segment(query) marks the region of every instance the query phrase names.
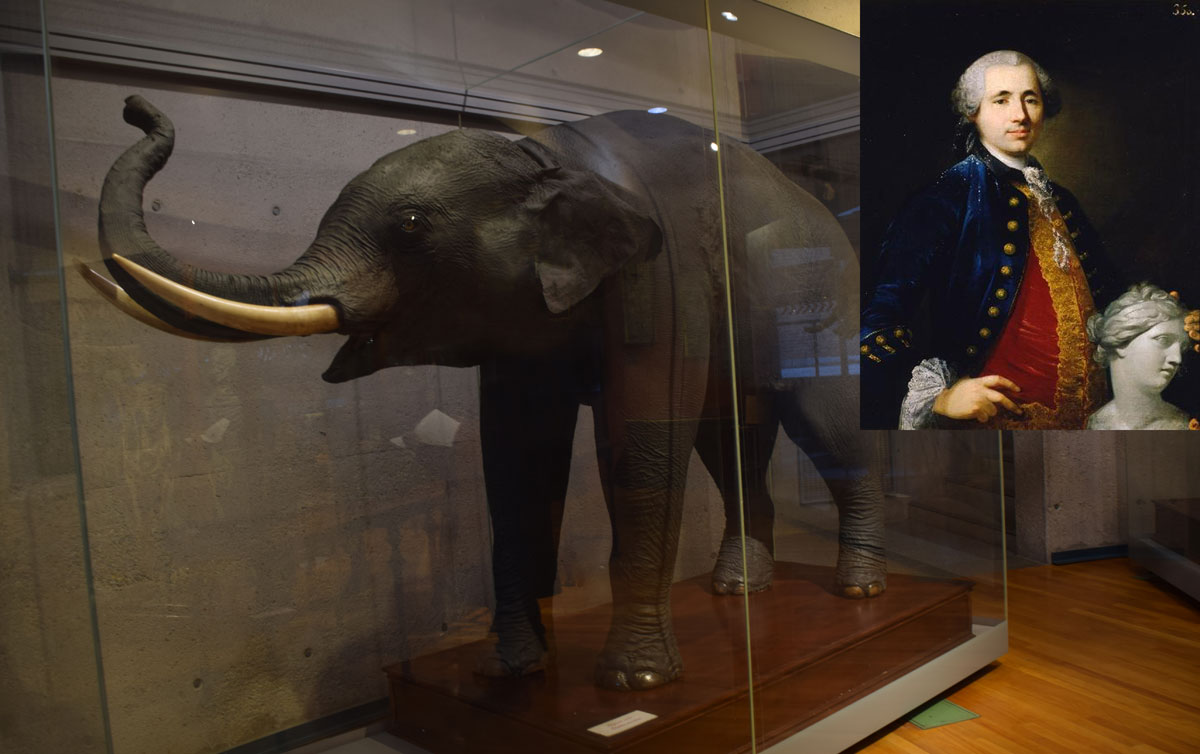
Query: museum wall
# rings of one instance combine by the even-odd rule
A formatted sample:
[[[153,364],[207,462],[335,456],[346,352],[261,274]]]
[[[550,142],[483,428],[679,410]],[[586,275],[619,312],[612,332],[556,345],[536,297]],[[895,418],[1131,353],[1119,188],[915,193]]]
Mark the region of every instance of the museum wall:
[[[1140,525],[1142,532],[1153,519],[1153,501],[1188,497],[1198,484],[1197,471],[1189,460],[1195,453],[1200,437],[1191,432],[1015,432],[1017,554],[1027,561],[1049,563],[1055,554],[1125,546]]]
[[[319,379],[343,338],[322,336],[233,345],[185,340],[147,328],[125,317],[72,274],[68,289],[83,476],[101,643],[115,747],[124,752],[215,751],[385,696],[381,666],[437,648],[481,638],[490,626],[490,537],[480,460],[476,369],[392,368],[336,386]],[[95,225],[99,188],[110,163],[141,134],[121,121],[122,99],[136,89],[171,117],[177,126],[177,149],[146,192],[147,226],[158,242],[187,261],[232,271],[267,272],[284,266],[304,250],[325,207],[347,181],[385,153],[453,126],[190,91],[58,77],[54,90],[64,246],[69,260],[99,261]],[[561,606],[575,609],[606,602],[609,530],[595,465],[589,409],[581,412],[560,557]],[[718,496],[699,462],[693,462],[677,577],[709,571],[724,523]]]
[[[1050,554],[1126,544],[1126,509],[1120,493],[1120,457],[1124,447],[1124,432],[1084,432],[1051,431],[1043,433],[1045,503],[1047,548]]]

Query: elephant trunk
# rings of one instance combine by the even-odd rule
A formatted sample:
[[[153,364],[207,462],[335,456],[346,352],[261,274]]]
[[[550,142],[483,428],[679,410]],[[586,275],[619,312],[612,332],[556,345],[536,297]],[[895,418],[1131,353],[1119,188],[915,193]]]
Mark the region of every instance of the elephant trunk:
[[[108,171],[101,193],[99,216],[100,243],[109,271],[135,302],[168,325],[195,334],[229,340],[244,340],[263,335],[299,335],[337,330],[338,312],[329,304],[308,304],[320,295],[321,281],[313,276],[315,267],[304,263],[307,254],[289,268],[270,275],[244,275],[213,272],[182,263],[156,243],[146,229],[142,206],[145,185],[165,164],[174,146],[174,128],[169,119],[141,96],[127,97],[123,119],[145,132],[145,136],[123,153]]]

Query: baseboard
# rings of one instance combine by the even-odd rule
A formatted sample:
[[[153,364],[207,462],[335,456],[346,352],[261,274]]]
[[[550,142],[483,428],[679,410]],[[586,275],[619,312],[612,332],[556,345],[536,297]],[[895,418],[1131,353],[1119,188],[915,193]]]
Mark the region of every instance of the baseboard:
[[[311,743],[355,729],[362,728],[386,717],[388,708],[388,699],[380,699],[305,723],[227,750],[224,754],[273,754],[277,752],[290,751]]]
[[[1103,559],[1128,557],[1128,545],[1113,545],[1103,547],[1087,548],[1055,552],[1051,554],[1051,565],[1064,565]]]

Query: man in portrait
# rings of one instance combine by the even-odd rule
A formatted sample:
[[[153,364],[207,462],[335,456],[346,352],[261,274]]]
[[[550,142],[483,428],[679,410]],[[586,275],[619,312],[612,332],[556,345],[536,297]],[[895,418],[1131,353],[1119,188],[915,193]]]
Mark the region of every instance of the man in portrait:
[[[1087,320],[1126,288],[1075,196],[1049,178],[1031,152],[1049,121],[1063,106],[1053,80],[1037,63],[1022,53],[1003,49],[980,56],[962,73],[952,93],[962,159],[907,201],[884,234],[871,285],[864,292],[860,345],[864,425],[912,428],[965,426],[1040,429],[1085,427],[1088,417],[1108,399],[1105,370],[1094,359],[1086,328]],[[928,319],[930,329],[915,340],[913,330],[919,311]]]

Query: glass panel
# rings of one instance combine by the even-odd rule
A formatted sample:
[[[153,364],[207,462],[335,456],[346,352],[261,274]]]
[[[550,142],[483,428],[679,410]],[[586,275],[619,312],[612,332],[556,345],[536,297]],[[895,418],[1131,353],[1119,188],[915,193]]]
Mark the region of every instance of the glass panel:
[[[718,69],[717,97],[721,131],[762,154],[759,160],[723,143],[723,173],[736,341],[734,345],[749,577],[759,591],[748,598],[755,688],[754,709],[756,744],[763,748],[797,734],[804,751],[838,751],[903,714],[916,703],[962,679],[962,673],[927,670],[922,690],[888,691],[888,686],[951,651],[967,647],[1005,620],[1000,433],[890,433],[859,430],[859,80],[857,68],[844,65],[817,45],[745,34],[752,24],[776,31],[807,23],[780,11],[746,3],[736,9],[737,22],[716,18],[714,49],[727,51],[727,67]],[[771,180],[777,201],[745,202]],[[842,33],[842,43],[857,48],[858,40]]]
[[[711,571],[721,557],[727,580],[746,580],[721,542],[740,538],[711,476],[733,481],[732,436],[706,404],[711,354],[726,343],[715,306],[724,288],[711,88],[702,4],[680,21],[599,2],[348,5],[346,18],[331,22],[318,4],[279,15],[233,3],[180,12],[127,3],[101,19],[99,4],[55,1],[51,16],[64,59],[56,71],[55,102],[64,246],[121,285],[171,334],[134,322],[73,274],[69,290],[85,486],[115,752],[218,751],[249,743],[283,750],[314,731],[379,713],[390,683],[399,734],[433,751],[455,740],[482,751],[501,736],[547,751],[593,751],[639,739],[647,751],[729,751],[750,741],[742,600],[712,595]],[[146,290],[101,250],[95,221],[106,174],[105,243],[190,286],[261,304],[334,302],[344,336],[221,342],[246,336],[207,310],[182,311]],[[119,116],[122,100],[136,92],[175,124],[169,160],[138,197],[138,170],[166,159],[166,124],[147,142]],[[260,278],[209,277],[154,250],[133,219],[140,199],[148,235],[185,264],[254,276],[285,268],[307,248],[312,265],[265,287]],[[158,116],[135,100],[136,123]],[[607,687],[660,684],[662,689],[629,692]],[[597,120],[586,116],[625,108],[633,111]],[[338,189],[369,170],[340,200]],[[137,309],[110,287],[106,297]],[[371,163],[405,146],[405,156]]]
[[[67,284],[95,594],[115,752],[218,751],[246,744],[277,751],[380,713],[390,690],[396,731],[431,750],[450,745],[484,750],[501,737],[547,751],[595,751],[639,741],[644,751],[726,751],[773,742],[834,709],[824,684],[794,686],[790,668],[845,644],[844,623],[798,605],[812,598],[861,612],[911,609],[905,589],[945,588],[953,636],[922,632],[923,660],[1003,617],[998,442],[929,435],[925,444],[852,430],[857,263],[857,39],[756,3],[737,4],[710,39],[703,3],[644,3],[651,13],[593,0],[535,3],[347,4],[335,20],[316,5],[276,9],[217,3],[199,9],[55,0],[49,12],[56,51],[55,107],[63,245],[132,294],[72,275]],[[314,305],[312,325],[277,324],[154,295],[111,258],[114,249],[191,287],[256,304]],[[837,574],[833,489],[875,496],[855,541],[872,557]],[[118,118],[119,102],[137,92],[175,122],[176,132],[137,99],[130,120],[159,130],[148,141]],[[254,339],[245,334],[327,330],[332,315],[346,337]],[[747,600],[721,593],[762,586],[775,546],[775,589]],[[844,585],[872,592],[886,571],[889,591],[865,603],[841,598]],[[867,663],[861,692],[898,667]],[[751,706],[747,647],[755,653],[760,704]],[[99,244],[95,224],[106,174],[105,230]],[[257,277],[288,266],[307,248],[305,263],[276,278]],[[869,465],[881,465],[879,486],[861,482]],[[171,333],[125,318],[112,303]],[[664,685],[631,693],[605,687]]]
[[[90,610],[86,547],[83,542],[77,459],[70,407],[71,397],[54,207],[51,135],[47,115],[48,91],[38,2],[17,1],[0,6],[0,265],[7,281],[0,298],[0,351],[4,356],[0,370],[0,668],[0,750],[16,752],[106,752],[104,712]]]
[[[888,530],[890,568],[893,572],[918,574],[938,578],[965,578],[971,581],[972,624],[990,626],[1006,619],[1004,570],[1007,544],[1013,535],[1004,524],[1003,513],[1011,498],[1013,481],[1011,447],[1002,447],[1005,437],[1001,432],[905,432],[873,433],[887,439],[884,469],[885,509],[892,520]]]

